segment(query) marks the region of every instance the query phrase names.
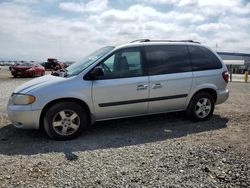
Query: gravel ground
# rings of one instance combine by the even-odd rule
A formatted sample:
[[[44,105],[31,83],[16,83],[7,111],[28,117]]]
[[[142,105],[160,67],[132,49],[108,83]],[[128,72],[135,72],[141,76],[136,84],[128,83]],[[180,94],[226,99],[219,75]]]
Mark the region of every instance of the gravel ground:
[[[15,87],[23,83],[29,79],[14,79],[9,77],[9,72],[1,70],[0,76],[0,187],[210,187],[250,187],[250,84],[242,83],[229,83],[231,92],[229,100],[224,104],[217,106],[213,117],[210,121],[194,123],[188,120],[183,113],[175,113],[101,122],[97,123],[77,139],[70,141],[52,141],[41,131],[33,131],[19,130],[10,125],[6,115],[6,105],[8,97]]]

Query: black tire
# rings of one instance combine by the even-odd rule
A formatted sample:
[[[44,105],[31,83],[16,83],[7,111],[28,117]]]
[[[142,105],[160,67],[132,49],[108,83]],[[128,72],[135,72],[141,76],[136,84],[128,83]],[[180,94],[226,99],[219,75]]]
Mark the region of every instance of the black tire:
[[[57,140],[70,140],[79,136],[82,132],[87,126],[88,122],[87,117],[87,115],[84,109],[79,105],[73,102],[61,102],[54,105],[48,109],[44,116],[44,129],[50,138]],[[71,111],[78,115],[78,121],[79,125],[78,129],[74,129],[77,130],[71,134],[67,135],[63,135],[57,132],[61,131],[57,129],[63,128],[63,124],[60,126],[58,126],[60,128],[55,127],[53,127],[53,122],[57,116],[59,112],[64,111]],[[70,125],[66,130],[71,129]],[[69,118],[70,118],[70,116],[66,117]],[[60,122],[61,123],[63,120],[60,121]]]
[[[12,76],[15,78],[17,78],[17,75],[15,74]]]
[[[188,117],[190,117],[193,121],[197,122],[198,121],[205,121],[209,119],[212,115],[214,110],[215,105],[215,101],[211,94],[204,92],[200,92],[196,94],[195,94],[191,100],[188,107],[187,112]],[[207,104],[211,104],[209,105],[211,106],[209,111],[205,110],[203,110],[207,108],[203,106],[201,107],[198,106],[201,104],[200,100],[201,101],[204,101],[203,104],[205,101],[202,99],[207,99]],[[206,111],[204,113],[204,115],[203,112],[198,113],[198,111],[200,107],[202,111]],[[206,116],[202,117],[201,116],[205,115]],[[198,104],[198,102],[200,102],[199,105]]]

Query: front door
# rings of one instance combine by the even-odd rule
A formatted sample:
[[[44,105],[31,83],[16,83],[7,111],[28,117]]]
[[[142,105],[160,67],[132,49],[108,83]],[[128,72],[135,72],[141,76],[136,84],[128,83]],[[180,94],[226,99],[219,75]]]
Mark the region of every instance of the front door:
[[[119,50],[115,52],[107,58],[100,64],[98,66],[103,68],[104,75],[97,78],[93,81],[92,92],[93,102],[95,111],[95,115],[97,120],[114,118],[140,115],[148,113],[148,102],[147,100],[149,96],[149,78],[145,75],[144,70],[144,65],[142,61],[140,48],[129,48],[125,49]]]

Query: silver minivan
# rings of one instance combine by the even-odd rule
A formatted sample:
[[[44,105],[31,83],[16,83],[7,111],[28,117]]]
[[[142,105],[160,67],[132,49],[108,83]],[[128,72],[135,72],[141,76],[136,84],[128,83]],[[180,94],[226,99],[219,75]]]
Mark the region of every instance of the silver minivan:
[[[196,42],[190,41],[159,41],[146,39],[134,41],[130,43],[115,47],[105,47],[98,50],[83,59],[83,60],[53,74],[34,79],[16,88],[11,96],[7,107],[9,118],[17,128],[34,129],[44,128],[46,132],[51,138],[59,140],[65,140],[74,138],[80,134],[83,130],[96,121],[160,113],[179,111],[186,111],[189,117],[195,121],[204,121],[211,117],[213,113],[215,104],[219,104],[225,102],[230,94],[227,88],[228,76],[228,71],[218,55],[210,49]]]

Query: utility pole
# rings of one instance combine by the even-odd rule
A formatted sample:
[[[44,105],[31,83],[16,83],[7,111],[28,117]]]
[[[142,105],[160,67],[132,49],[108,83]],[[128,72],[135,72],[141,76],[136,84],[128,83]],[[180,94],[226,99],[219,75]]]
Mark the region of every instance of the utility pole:
[[[62,61],[62,39],[63,38],[59,37],[59,48],[60,58]]]

